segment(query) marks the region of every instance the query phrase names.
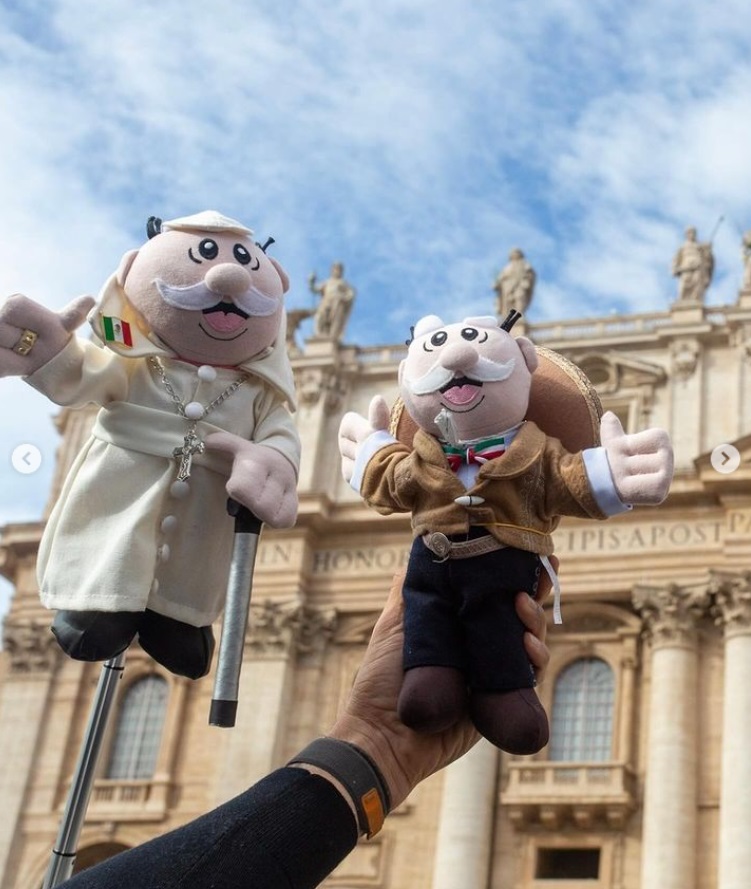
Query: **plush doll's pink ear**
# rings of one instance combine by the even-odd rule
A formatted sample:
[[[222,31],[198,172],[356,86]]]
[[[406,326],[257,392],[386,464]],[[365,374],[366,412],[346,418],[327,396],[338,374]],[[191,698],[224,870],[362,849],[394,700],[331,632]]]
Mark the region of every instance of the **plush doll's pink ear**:
[[[116,273],[116,280],[121,287],[124,287],[126,277],[133,263],[139,252],[137,249],[133,249],[124,254],[121,260]]]
[[[537,366],[533,373],[529,407],[526,418],[534,422],[549,436],[559,439],[569,452],[574,453],[599,445],[600,418],[603,412],[599,397],[588,378],[576,365],[556,352],[540,346],[533,347],[531,341],[525,340],[536,352]],[[417,426],[404,408],[403,401],[399,397],[391,409],[390,433],[403,442],[411,446]],[[519,343],[526,358],[527,347]]]
[[[278,261],[272,257],[268,256],[267,258],[269,259],[275,268],[281,280],[283,288],[283,293],[288,292],[290,284],[289,277]]]

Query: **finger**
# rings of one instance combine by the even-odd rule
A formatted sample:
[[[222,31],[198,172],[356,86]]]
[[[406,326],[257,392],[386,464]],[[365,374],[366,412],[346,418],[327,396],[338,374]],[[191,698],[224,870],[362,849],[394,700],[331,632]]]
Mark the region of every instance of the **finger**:
[[[547,624],[543,608],[536,600],[526,593],[522,592],[517,594],[515,601],[516,612],[528,632],[542,641],[544,641],[547,630]]]
[[[621,422],[615,413],[611,411],[606,411],[603,415],[600,422],[600,438],[603,446],[620,438],[625,435]]]
[[[390,410],[383,396],[377,395],[370,401],[369,409],[368,422],[373,430],[388,430],[390,423]]]
[[[672,450],[669,437],[666,431],[655,428],[629,434],[623,434],[617,443],[619,450],[626,455],[632,456]]]
[[[346,436],[340,435],[338,441],[340,456],[344,459],[354,460],[357,453],[357,446],[356,442]]]
[[[87,316],[96,303],[95,299],[89,295],[85,295],[76,298],[61,310],[59,314],[60,321],[64,329],[69,332],[73,332],[85,321]]]
[[[535,676],[538,684],[542,683],[550,661],[550,653],[546,645],[540,640],[529,632],[524,633],[524,645],[527,655],[535,670]]]
[[[8,323],[0,322],[0,348],[12,350],[19,340],[22,334],[22,329]]]
[[[402,569],[394,574],[386,603],[386,607],[396,607],[401,609],[403,605],[403,586],[406,574],[406,570]]]
[[[372,430],[367,420],[359,414],[355,412],[347,412],[341,419],[338,433],[340,440],[347,440],[356,444],[364,439]]]

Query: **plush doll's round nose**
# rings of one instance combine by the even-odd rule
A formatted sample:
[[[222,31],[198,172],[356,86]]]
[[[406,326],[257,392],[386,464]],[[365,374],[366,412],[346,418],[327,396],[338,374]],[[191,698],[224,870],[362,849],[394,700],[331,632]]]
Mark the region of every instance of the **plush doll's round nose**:
[[[475,348],[468,343],[451,343],[442,349],[439,360],[442,366],[447,369],[456,372],[465,372],[469,370],[477,363],[479,356]]]
[[[209,289],[219,295],[232,297],[241,295],[247,291],[251,284],[251,278],[247,271],[239,265],[231,263],[223,263],[211,267],[205,275],[204,282]]]

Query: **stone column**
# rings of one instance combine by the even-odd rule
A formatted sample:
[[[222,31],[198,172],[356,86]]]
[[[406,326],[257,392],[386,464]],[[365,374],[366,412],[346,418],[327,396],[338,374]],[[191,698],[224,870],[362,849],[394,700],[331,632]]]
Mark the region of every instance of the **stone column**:
[[[53,677],[60,660],[60,652],[46,625],[40,625],[28,620],[6,622],[4,634],[4,647],[9,658],[9,672],[0,686],[0,724],[8,729],[0,733],[0,798],[2,802],[2,816],[0,820],[0,886],[10,886],[14,865],[14,850],[22,847],[18,831],[25,804],[29,780],[34,771],[34,759],[39,753],[38,746]]]
[[[324,645],[335,629],[336,613],[314,611],[296,602],[280,603],[267,600],[258,604],[252,604],[240,683],[236,726],[229,731],[229,737],[222,752],[223,764],[218,776],[215,797],[216,805],[240,793],[280,765],[280,750],[287,724],[296,656],[299,651],[309,651],[313,645]]]
[[[751,675],[751,572],[733,578],[716,576],[713,588],[717,621],[723,625],[725,640],[724,695],[721,761],[720,820],[718,878],[717,889],[747,889],[751,877],[751,769],[751,758],[749,754],[749,740],[751,736],[751,708],[748,701],[748,680]]]
[[[490,862],[497,790],[498,750],[483,739],[463,757],[445,771],[439,825],[434,862],[432,889],[456,889],[460,887],[482,887],[487,885]]]
[[[698,752],[696,704],[698,663],[696,629],[697,622],[708,606],[709,594],[707,590],[695,590],[670,585],[662,588],[637,588],[634,592],[634,606],[642,613],[651,645],[651,680],[642,837],[642,889],[695,889],[697,843],[697,772]]]

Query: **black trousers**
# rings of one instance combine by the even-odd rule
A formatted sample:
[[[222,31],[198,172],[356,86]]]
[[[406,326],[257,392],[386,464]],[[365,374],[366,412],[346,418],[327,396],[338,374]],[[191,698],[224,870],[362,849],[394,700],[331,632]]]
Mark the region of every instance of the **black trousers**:
[[[535,554],[509,547],[476,557],[441,561],[418,537],[412,545],[403,591],[405,610],[404,670],[419,666],[448,666],[457,668],[465,674],[469,688],[482,691],[506,691],[535,685],[534,672],[523,645],[524,626],[516,613],[514,600],[519,591],[527,591],[531,596],[536,593],[541,567],[540,558]]]

